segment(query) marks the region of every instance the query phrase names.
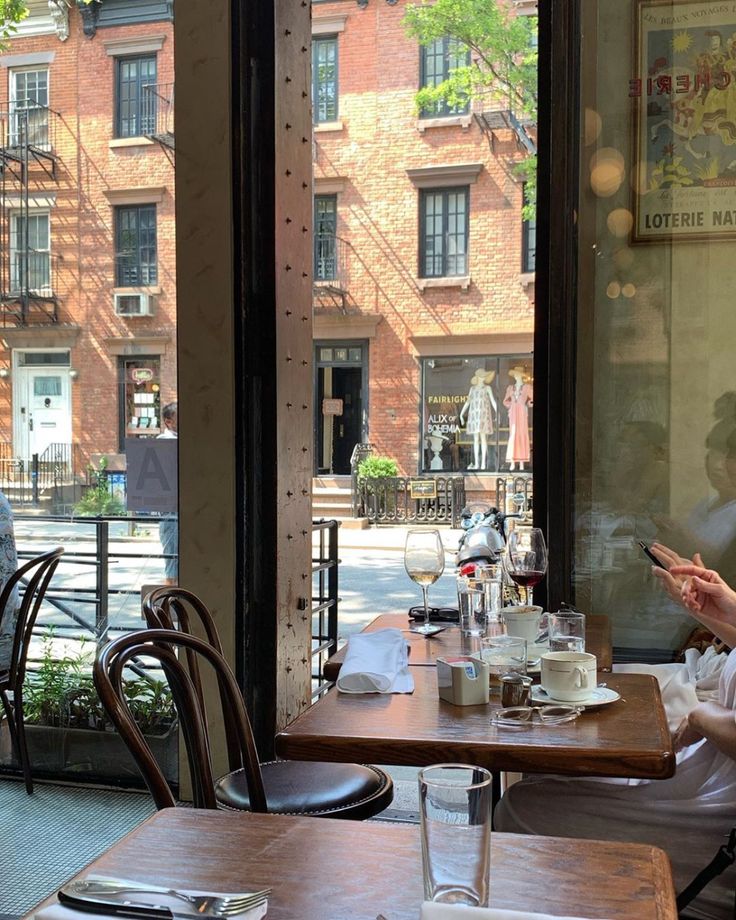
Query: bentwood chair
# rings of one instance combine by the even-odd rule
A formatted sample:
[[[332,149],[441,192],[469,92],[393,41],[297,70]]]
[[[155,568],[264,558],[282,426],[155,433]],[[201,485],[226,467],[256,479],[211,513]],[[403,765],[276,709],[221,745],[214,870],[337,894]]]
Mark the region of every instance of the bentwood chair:
[[[63,548],[59,547],[38,556],[23,564],[7,581],[0,595],[0,635],[9,637],[10,656],[0,664],[0,699],[6,714],[13,748],[22,768],[26,789],[29,794],[34,792],[24,727],[23,686],[29,649],[35,622],[50,582],[64,552]],[[26,584],[22,598],[18,601],[20,582]]]
[[[389,806],[393,798],[393,782],[388,774],[372,765],[291,761],[270,761],[259,765],[270,811],[360,820],[374,816]],[[198,625],[210,645],[221,655],[222,649],[218,631],[209,609],[197,595],[183,588],[164,586],[152,590],[143,601],[143,613],[149,628],[176,629],[180,632],[192,635]],[[220,807],[239,810],[251,810],[249,791],[251,787],[247,773],[240,768],[237,751],[233,744],[237,731],[225,702],[221,699],[225,725],[230,772],[216,781],[216,795]],[[196,654],[186,650],[188,672],[203,706],[203,698]]]
[[[122,673],[132,659],[147,657],[158,661],[166,674],[180,721],[191,775],[194,807],[360,819],[369,817],[391,804],[393,792],[390,778],[375,768],[336,764],[301,763],[288,761],[260,764],[243,698],[234,675],[221,653],[212,645],[197,637],[177,630],[151,629],[127,634],[114,640],[100,651],[94,665],[94,680],[100,699],[136,762],[158,808],[174,807],[176,803],[172,791],[133,717],[126,699]],[[216,675],[223,713],[230,715],[226,722],[230,773],[216,781],[213,772],[205,706],[198,687],[199,663],[207,663]],[[197,678],[191,676],[191,660],[197,663]],[[185,655],[177,657],[176,649],[184,650]]]

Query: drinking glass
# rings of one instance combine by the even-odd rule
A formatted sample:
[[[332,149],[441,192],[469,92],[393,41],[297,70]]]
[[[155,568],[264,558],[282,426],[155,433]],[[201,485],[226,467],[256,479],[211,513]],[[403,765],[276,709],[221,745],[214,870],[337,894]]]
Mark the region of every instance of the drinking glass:
[[[508,537],[505,563],[508,574],[517,585],[524,588],[526,596],[526,605],[531,605],[533,601],[533,588],[546,575],[548,557],[543,532],[538,528],[515,528]]]
[[[523,675],[527,674],[527,641],[520,636],[498,635],[485,638],[480,640],[480,656],[489,665],[489,680],[494,685],[500,684],[500,677],[514,673]]]
[[[409,530],[406,540],[404,556],[404,562],[407,573],[411,579],[421,586],[423,593],[424,612],[425,618],[423,624],[413,627],[413,631],[429,635],[436,632],[436,628],[430,624],[428,597],[428,588],[440,577],[444,570],[445,560],[445,554],[439,531],[435,530]]]
[[[426,900],[468,906],[483,907],[488,905],[489,886],[491,818],[491,774],[484,768],[451,764],[441,764],[421,769],[418,779],[419,787],[424,892]]]
[[[575,611],[559,611],[561,612],[548,614],[549,642],[549,651],[568,651],[585,652],[585,614]]]
[[[457,579],[457,587],[460,625],[463,637],[480,637],[486,635],[487,618],[488,614],[486,592],[481,582],[477,579],[460,576]]]

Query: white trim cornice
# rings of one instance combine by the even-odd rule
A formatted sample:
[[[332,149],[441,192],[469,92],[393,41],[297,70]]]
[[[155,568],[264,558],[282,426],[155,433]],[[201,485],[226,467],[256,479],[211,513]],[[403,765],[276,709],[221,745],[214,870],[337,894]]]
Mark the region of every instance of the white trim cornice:
[[[134,38],[130,37],[113,39],[103,41],[103,45],[108,56],[115,57],[142,53],[160,51],[166,38],[165,34],[141,36]]]
[[[432,188],[447,187],[457,185],[466,185],[475,183],[483,167],[483,163],[471,163],[469,164],[450,164],[407,169],[406,173],[412,183],[418,188]]]

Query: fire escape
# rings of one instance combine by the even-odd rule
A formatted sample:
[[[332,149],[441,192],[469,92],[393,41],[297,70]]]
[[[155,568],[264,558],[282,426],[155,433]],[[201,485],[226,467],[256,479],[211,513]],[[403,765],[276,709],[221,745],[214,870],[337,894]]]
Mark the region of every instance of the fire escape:
[[[40,213],[36,203],[37,198],[48,195],[48,184],[56,183],[58,158],[55,152],[55,134],[57,113],[45,106],[28,102],[10,106],[8,111],[0,112],[0,313],[3,325],[25,326],[58,322],[58,300],[55,288],[55,264],[49,249],[49,224],[47,212]]]
[[[167,151],[171,151],[172,156],[175,149],[174,120],[174,83],[160,83],[158,84],[148,84],[143,87],[142,102],[143,109],[142,114],[143,128],[145,136],[157,142]]]
[[[495,151],[496,132],[500,130],[513,132],[520,147],[529,155],[535,155],[537,151],[536,143],[529,130],[534,125],[530,120],[517,117],[510,108],[505,109],[500,108],[496,109],[486,110],[476,114],[476,118],[482,130],[489,138],[491,146]]]
[[[314,238],[314,270],[313,305],[315,309],[330,310],[337,310],[345,316],[348,312],[347,259],[348,241],[331,234],[316,234]]]

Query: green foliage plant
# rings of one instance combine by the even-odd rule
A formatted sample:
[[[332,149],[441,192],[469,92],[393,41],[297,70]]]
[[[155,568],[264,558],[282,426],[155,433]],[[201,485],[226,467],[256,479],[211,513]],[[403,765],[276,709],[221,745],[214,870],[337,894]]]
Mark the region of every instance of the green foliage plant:
[[[425,0],[407,7],[404,22],[407,33],[425,47],[447,36],[470,51],[470,63],[450,70],[447,79],[435,87],[424,87],[416,94],[415,101],[418,112],[430,110],[442,101],[454,108],[474,99],[486,111],[510,109],[518,119],[537,122],[538,104],[537,76],[538,56],[536,38],[539,19],[535,16],[517,15],[512,4],[503,0]],[[524,184],[525,194],[524,219],[534,219],[536,204],[536,154],[529,154],[515,169]]]
[[[109,489],[109,476],[107,471],[108,461],[103,457],[100,461],[99,470],[89,468],[93,484],[85,493],[80,501],[74,508],[74,513],[79,516],[86,517],[109,516],[125,516],[126,510],[122,502]]]
[[[398,476],[398,466],[395,460],[384,456],[369,456],[360,463],[358,467],[358,484],[362,486],[367,480],[389,477],[394,477]]]

